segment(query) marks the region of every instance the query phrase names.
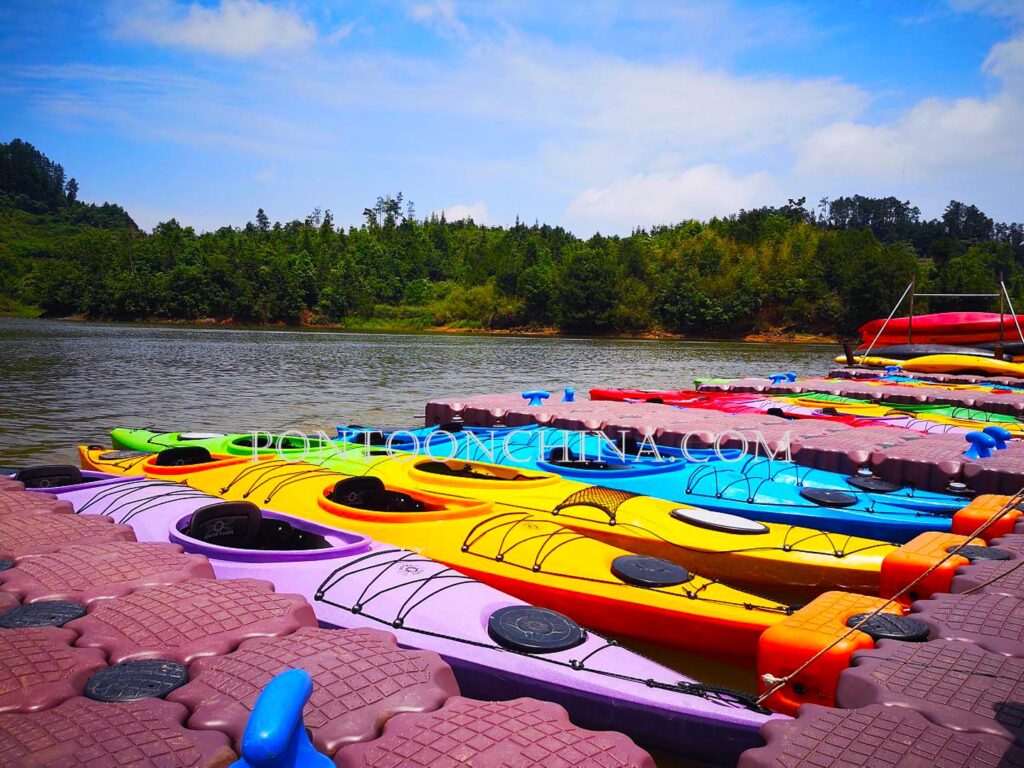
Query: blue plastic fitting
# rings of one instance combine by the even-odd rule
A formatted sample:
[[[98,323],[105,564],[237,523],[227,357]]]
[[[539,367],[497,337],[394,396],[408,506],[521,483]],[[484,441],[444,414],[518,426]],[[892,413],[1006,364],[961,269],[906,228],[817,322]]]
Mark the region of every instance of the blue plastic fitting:
[[[575,392],[574,388],[570,387],[565,387],[563,395],[562,402],[569,403],[575,402]]]
[[[769,377],[772,385],[777,385],[781,383],[786,382],[788,378],[787,374],[781,373],[771,374]]]
[[[541,406],[544,400],[548,399],[550,397],[550,393],[544,390],[531,390],[522,392],[522,397],[528,400],[527,406]]]
[[[247,724],[241,746],[242,758],[232,764],[231,768],[332,768],[333,762],[314,748],[307,733],[302,716],[303,709],[313,689],[313,680],[305,670],[292,669],[279,674],[267,684],[258,699]]]
[[[796,382],[798,377],[796,373],[792,371],[786,372],[786,377],[787,381],[792,382]]]
[[[992,457],[992,451],[996,445],[996,440],[991,436],[982,432],[975,431],[967,434],[965,438],[971,445],[963,455],[970,459],[985,459]]]
[[[1006,448],[1006,441],[1010,440],[1012,436],[1010,432],[1003,427],[995,426],[990,426],[983,429],[983,432],[993,438],[996,450],[1002,450]]]
[[[887,365],[885,368],[885,375],[889,376],[893,376],[898,375],[901,370],[901,366],[895,365]]]

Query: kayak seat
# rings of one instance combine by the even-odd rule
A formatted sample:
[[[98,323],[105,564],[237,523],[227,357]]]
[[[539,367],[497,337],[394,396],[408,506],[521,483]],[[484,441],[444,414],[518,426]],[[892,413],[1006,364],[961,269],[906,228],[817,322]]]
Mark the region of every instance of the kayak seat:
[[[220,502],[200,508],[193,514],[185,532],[190,537],[209,544],[237,549],[283,551],[323,549],[331,546],[323,536],[296,527],[284,520],[263,517],[261,510],[250,502]]]
[[[209,463],[213,461],[209,450],[201,446],[187,446],[181,447],[168,448],[158,453],[155,459],[155,465],[167,467],[176,466],[188,466]]]
[[[56,488],[71,485],[81,484],[85,481],[79,469],[72,465],[42,465],[23,468],[14,474],[13,479],[22,482],[26,488]]]
[[[353,477],[337,482],[328,497],[334,503],[359,509],[383,512],[414,512],[425,511],[426,507],[423,503],[404,493],[388,490],[380,479],[375,477]]]

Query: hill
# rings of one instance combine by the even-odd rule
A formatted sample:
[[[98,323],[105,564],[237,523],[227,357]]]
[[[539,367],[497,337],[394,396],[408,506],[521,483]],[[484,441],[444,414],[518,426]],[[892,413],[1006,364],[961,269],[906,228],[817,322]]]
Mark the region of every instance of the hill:
[[[95,318],[338,325],[353,328],[552,328],[578,334],[667,332],[706,337],[733,337],[768,332],[847,334],[866,320],[887,313],[910,279],[943,291],[990,291],[1002,272],[1015,299],[1024,307],[1024,226],[996,223],[975,207],[952,200],[940,220],[923,220],[914,205],[894,198],[841,197],[808,209],[803,198],[704,222],[688,221],[612,238],[599,235],[584,240],[559,227],[538,224],[495,227],[437,217],[419,218],[402,195],[380,197],[363,211],[363,224],[345,229],[335,225],[331,212],[317,209],[302,221],[272,223],[262,208],[246,226],[201,233],[172,219],[142,233],[120,206],[81,204],[76,181],[26,142],[0,143],[0,301],[15,309],[34,306],[47,316],[77,315]],[[933,312],[963,306],[949,300],[931,303]]]

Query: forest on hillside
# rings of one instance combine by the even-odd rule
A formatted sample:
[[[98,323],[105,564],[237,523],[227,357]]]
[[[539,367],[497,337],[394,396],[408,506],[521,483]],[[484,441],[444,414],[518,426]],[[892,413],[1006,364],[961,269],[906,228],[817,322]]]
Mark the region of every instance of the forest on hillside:
[[[688,220],[618,236],[579,238],[561,227],[520,222],[504,227],[418,216],[402,194],[380,196],[362,212],[361,226],[338,227],[330,210],[317,209],[302,221],[274,222],[261,208],[247,225],[202,233],[172,218],[143,233],[119,205],[81,203],[78,182],[30,144],[16,139],[0,146],[0,311],[124,320],[228,320],[239,323],[338,324],[346,327],[507,329],[552,328],[571,334],[667,332],[699,337],[733,337],[760,331],[848,334],[864,321],[887,313],[912,277],[938,292],[990,292],[1001,273],[1019,309],[1024,309],[1024,225],[997,223],[973,205],[951,201],[940,219],[926,220],[912,203],[894,198],[842,197],[808,206],[804,198],[704,222]],[[985,309],[977,303],[935,300],[917,310]]]

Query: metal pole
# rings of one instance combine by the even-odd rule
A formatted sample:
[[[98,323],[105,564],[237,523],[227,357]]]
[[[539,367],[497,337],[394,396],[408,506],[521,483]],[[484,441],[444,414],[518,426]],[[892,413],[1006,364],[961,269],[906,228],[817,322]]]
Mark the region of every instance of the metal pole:
[[[1003,293],[1009,306],[1010,312],[1012,313],[1017,330],[1022,344],[1024,344],[1024,331],[1022,331],[1021,326],[1009,295],[1004,283],[1000,280],[1000,285]]]
[[[913,343],[913,324],[915,300],[916,288],[916,275],[912,278],[911,285],[908,324],[908,333],[907,337],[908,345]]]
[[[914,285],[913,280],[907,287],[883,324],[883,325],[872,341],[864,355],[861,356],[861,364],[869,356],[877,341],[882,335],[904,299],[912,289]],[[1021,339],[1024,340],[1024,335]]]
[[[1000,291],[999,300],[999,312],[1000,316],[999,335],[999,348],[998,353],[1001,358],[1004,339],[1004,316],[1005,312],[1004,297],[1004,290]],[[998,273],[1000,286],[1004,285],[1002,272]]]

